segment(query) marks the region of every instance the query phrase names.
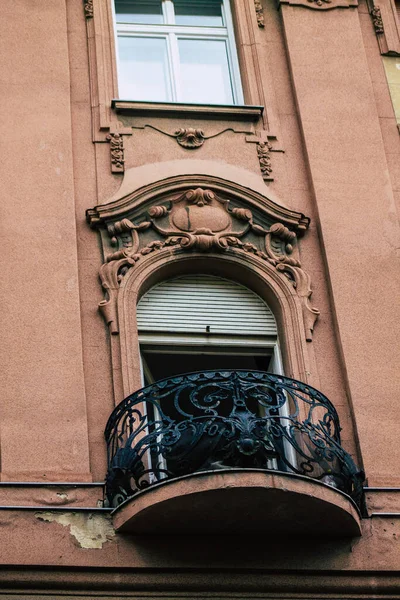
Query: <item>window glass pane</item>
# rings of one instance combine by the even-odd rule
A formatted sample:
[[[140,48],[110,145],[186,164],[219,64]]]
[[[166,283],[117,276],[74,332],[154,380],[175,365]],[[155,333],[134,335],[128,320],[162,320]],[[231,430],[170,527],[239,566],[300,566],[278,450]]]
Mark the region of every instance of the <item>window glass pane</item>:
[[[181,25],[206,26],[224,26],[222,15],[222,4],[221,0],[174,0],[175,20],[176,24]]]
[[[131,23],[154,24],[160,24],[164,23],[162,11],[161,0],[115,0],[115,5],[116,19],[117,23]]]
[[[168,67],[167,49],[166,38],[160,38],[121,36],[118,39],[119,61],[119,97],[125,99],[155,101],[171,101],[171,94]]]
[[[190,103],[233,104],[233,95],[228,60],[226,44],[224,40],[196,40],[178,39],[181,68],[181,79],[182,101]]]

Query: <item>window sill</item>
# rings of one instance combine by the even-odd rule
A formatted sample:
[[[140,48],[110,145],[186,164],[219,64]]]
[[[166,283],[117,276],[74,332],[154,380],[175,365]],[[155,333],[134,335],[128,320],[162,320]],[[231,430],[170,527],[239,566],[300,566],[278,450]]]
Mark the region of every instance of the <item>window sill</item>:
[[[187,117],[200,117],[204,119],[238,120],[247,121],[257,121],[261,118],[264,108],[263,106],[220,105],[211,105],[157,102],[149,102],[122,100],[113,99],[111,104],[112,108],[119,114],[142,116]]]

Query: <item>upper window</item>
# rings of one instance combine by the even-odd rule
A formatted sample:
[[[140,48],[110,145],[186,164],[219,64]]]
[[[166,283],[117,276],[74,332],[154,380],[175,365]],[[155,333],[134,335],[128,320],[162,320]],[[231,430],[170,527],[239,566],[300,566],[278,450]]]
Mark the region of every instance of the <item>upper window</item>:
[[[239,104],[243,102],[238,64],[229,5],[229,0],[115,0],[115,8],[118,64],[119,98],[126,100],[207,104]]]

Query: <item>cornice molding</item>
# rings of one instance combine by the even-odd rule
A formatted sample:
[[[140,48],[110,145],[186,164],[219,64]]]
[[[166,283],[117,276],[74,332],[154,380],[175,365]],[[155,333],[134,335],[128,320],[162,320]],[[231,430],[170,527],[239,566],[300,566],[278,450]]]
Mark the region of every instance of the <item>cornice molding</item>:
[[[309,598],[314,595],[346,600],[350,598],[386,596],[399,599],[400,575],[399,571],[343,570],[312,569],[312,573],[305,568],[284,570],[265,567],[265,553],[256,552],[263,558],[264,566],[255,565],[250,569],[230,565],[212,570],[212,584],[210,580],[210,564],[185,571],[182,567],[159,568],[159,558],[165,553],[170,553],[170,537],[166,536],[135,536],[141,548],[153,549],[157,545],[158,569],[123,568],[119,565],[115,567],[108,566],[79,568],[70,565],[49,567],[22,565],[20,569],[3,565],[0,574],[0,583],[3,593],[10,591],[17,600],[19,591],[51,590],[52,599],[56,594],[78,596],[86,595],[90,592],[108,593],[112,599],[117,591],[126,592],[126,598],[138,597],[153,598],[156,591],[157,597],[176,598],[177,589],[181,598],[204,598],[204,593],[224,592],[227,598],[237,598],[238,594],[256,593],[258,598],[275,598],[290,594],[290,598]],[[220,539],[212,544],[217,548],[224,549],[225,563],[228,563],[227,547],[237,552],[248,538],[235,537],[236,541]],[[181,554],[193,550],[193,540],[180,540]],[[199,542],[209,552],[209,545],[199,538]]]
[[[243,121],[257,121],[261,118],[264,109],[262,106],[216,105],[189,104],[179,103],[157,102],[147,102],[123,100],[114,99],[111,105],[117,114],[123,114],[135,116],[165,116],[173,118],[181,117],[185,118],[200,117],[204,119],[223,119]]]
[[[108,203],[101,204],[86,211],[87,221],[92,228],[104,227],[108,220],[120,220],[133,213],[139,213],[145,209],[146,205],[155,199],[166,198],[169,194],[180,193],[191,188],[203,187],[210,188],[218,194],[228,195],[236,200],[244,199],[249,206],[250,210],[260,210],[268,219],[280,221],[290,228],[296,230],[299,238],[309,227],[310,219],[299,212],[277,203],[267,195],[269,193],[267,187],[264,194],[243,185],[214,176],[194,174],[181,174],[151,183]]]

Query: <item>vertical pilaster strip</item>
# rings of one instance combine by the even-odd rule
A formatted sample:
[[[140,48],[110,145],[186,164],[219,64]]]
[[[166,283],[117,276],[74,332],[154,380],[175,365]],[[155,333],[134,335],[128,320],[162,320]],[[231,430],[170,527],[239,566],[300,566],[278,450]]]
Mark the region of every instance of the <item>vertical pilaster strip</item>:
[[[282,4],[281,8],[288,55],[312,184],[319,217],[319,224],[336,317],[338,338],[340,343],[364,462],[369,481],[392,481],[392,465],[399,460],[397,438],[398,409],[393,400],[398,393],[396,378],[393,373],[393,361],[400,361],[398,340],[400,273],[398,254],[399,223],[394,204],[375,101],[362,38],[358,12],[353,8],[333,10],[308,10],[302,6]],[[365,356],[376,365],[373,371],[364,369]],[[381,265],[379,270],[372,267],[372,263]],[[380,418],[385,420],[380,427]]]
[[[66,6],[66,0],[54,0],[45,7],[41,2],[29,12],[29,35],[22,35],[19,44],[20,51],[11,63],[3,64],[3,76],[15,84],[2,88],[2,108],[8,116],[8,126],[2,136],[4,154],[1,165],[1,178],[6,189],[2,201],[2,248],[0,266],[3,281],[13,282],[2,290],[1,390],[2,480],[89,481],[90,475],[85,387],[84,382],[78,275],[74,174],[72,156],[70,80]],[[26,23],[26,3],[13,3],[13,10],[3,12],[2,44],[9,49],[15,42],[15,26],[17,22]]]

